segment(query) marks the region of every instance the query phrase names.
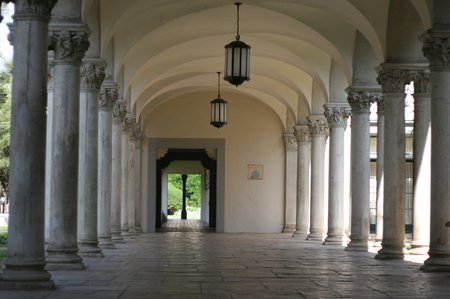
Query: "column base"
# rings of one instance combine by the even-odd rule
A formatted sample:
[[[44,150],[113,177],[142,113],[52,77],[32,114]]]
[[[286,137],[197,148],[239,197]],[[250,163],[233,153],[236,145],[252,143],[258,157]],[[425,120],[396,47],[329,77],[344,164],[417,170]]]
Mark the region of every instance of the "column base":
[[[4,261],[5,267],[1,273],[0,271],[0,290],[51,290],[55,289],[55,285],[51,278],[51,274],[44,269],[45,265],[45,261],[40,262],[36,264],[20,265],[16,263],[12,265],[9,258]]]
[[[136,225],[135,227],[136,231],[138,234],[143,233],[143,231],[140,225]]]
[[[112,237],[99,237],[99,247],[103,249],[117,249],[111,238]]]
[[[382,260],[392,260],[396,259],[400,260],[404,259],[404,251],[403,244],[401,245],[397,245],[383,244],[382,242],[382,248],[380,249],[375,257],[375,259]]]
[[[343,236],[330,235],[326,237],[322,244],[325,245],[337,245],[342,246],[343,242]]]
[[[425,259],[424,265],[420,267],[420,271],[421,270],[425,272],[450,272],[450,255],[444,254],[431,254],[430,252],[430,256],[426,261]]]
[[[292,237],[300,238],[304,240],[308,240],[307,239],[308,234],[307,231],[301,230],[296,230],[292,235]]]
[[[81,270],[85,269],[85,265],[82,261],[82,259],[77,253],[79,249],[73,250],[61,250],[47,249],[48,254],[46,258],[47,264],[45,268],[47,270]]]
[[[310,231],[310,232],[307,236],[306,240],[311,241],[323,241],[323,233],[321,232],[316,232]]]
[[[78,252],[80,256],[85,257],[104,257],[104,256],[101,250],[98,246],[98,242],[96,241],[83,241],[78,243],[79,248]]]
[[[345,251],[354,252],[368,252],[369,245],[368,244],[368,240],[351,240],[347,245],[347,246],[345,249]]]
[[[284,229],[283,227],[282,233],[292,234],[296,231],[295,228],[295,224],[285,224]]]
[[[125,243],[125,242],[122,236],[120,231],[116,231],[118,232],[112,232],[111,240],[115,243]]]

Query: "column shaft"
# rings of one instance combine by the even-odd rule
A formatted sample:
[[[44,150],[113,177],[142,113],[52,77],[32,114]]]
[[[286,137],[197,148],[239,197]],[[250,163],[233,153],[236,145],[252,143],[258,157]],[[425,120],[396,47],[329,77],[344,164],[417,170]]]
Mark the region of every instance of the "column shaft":
[[[122,143],[121,139],[122,135],[121,128],[121,122],[122,122],[126,112],[125,110],[126,106],[123,100],[118,100],[114,106],[113,112],[112,139],[112,162],[111,191],[111,226],[112,240],[116,243],[124,242],[121,233],[121,161],[121,149]]]
[[[98,169],[97,163],[98,161],[97,153],[98,145],[98,113],[99,91],[101,83],[104,78],[104,67],[100,64],[95,64],[91,61],[85,60],[81,69],[81,75],[80,112],[79,158],[78,181],[78,242],[80,255],[92,257],[102,257],[103,255],[98,245],[97,220],[97,212],[98,208],[97,199],[98,185],[97,181]]]
[[[310,232],[307,239],[310,240],[322,241],[324,236],[324,169],[325,149],[328,132],[328,126],[324,117],[312,116],[308,118],[308,124],[311,136],[311,201],[310,224]]]
[[[355,88],[347,88],[348,97],[348,101],[351,106],[352,110],[351,127],[352,125],[351,146],[351,226],[350,242],[345,249],[348,251],[368,251],[369,229],[370,221],[369,217],[370,195],[370,191],[369,187],[370,177],[370,107],[373,97],[370,92]]]
[[[286,133],[284,136],[286,148],[285,171],[285,221],[283,231],[283,233],[294,233],[296,225],[296,210],[297,168],[297,142],[294,134],[290,133]]]
[[[383,231],[384,189],[384,136],[385,132],[384,117],[384,104],[383,99],[380,98],[377,102],[377,113],[378,117],[377,122],[377,149],[376,172],[377,187],[376,194],[376,227],[375,242],[381,242],[383,235]]]
[[[83,269],[84,265],[81,258],[78,254],[77,235],[78,154],[80,97],[80,66],[82,57],[89,46],[87,28],[77,23],[52,25],[52,48],[55,54],[53,71],[54,75],[53,84],[54,89],[53,104],[52,152],[51,161],[52,167],[50,193],[50,226],[47,262],[47,269],[53,270],[62,269]]]
[[[310,187],[310,177],[311,155],[311,138],[309,128],[305,125],[295,126],[295,135],[297,142],[298,157],[297,168],[297,195],[296,218],[296,230],[294,236],[297,236],[303,239],[307,239],[310,217],[310,195],[309,191]]]
[[[429,247],[430,221],[430,199],[431,191],[430,189],[431,181],[431,94],[420,93],[415,92],[414,99],[414,147],[413,151],[414,155],[414,193],[413,216],[413,234],[412,247]]]
[[[450,136],[449,132],[450,124],[449,112],[450,108],[450,66],[450,54],[448,51],[448,41],[450,37],[450,24],[435,24],[432,29],[424,33],[421,37],[423,44],[423,52],[430,62],[431,96],[431,137],[432,141],[431,148],[431,191],[430,214],[431,218],[430,227],[430,247],[428,253],[429,257],[421,268],[422,270],[432,272],[450,272],[450,177],[449,173],[450,163],[450,152],[448,149],[450,142]],[[434,16],[438,21],[442,22],[448,19],[448,10],[443,9],[448,5],[448,1],[435,1]]]
[[[124,122],[122,125],[121,148],[121,195],[120,193],[121,199],[121,223],[122,235],[126,235],[128,231],[128,182],[128,145],[129,143],[127,130]]]
[[[342,245],[344,234],[344,147],[344,134],[350,112],[347,104],[342,106],[334,103],[331,103],[325,106],[325,115],[327,118],[330,129],[329,183],[328,210],[328,225],[327,236],[324,242],[325,245],[332,244]]]
[[[137,232],[140,233],[142,232],[141,221],[141,150],[140,145],[141,141],[140,138],[142,137],[136,137],[135,142],[135,158],[136,180],[136,196],[135,217],[135,227]]]
[[[48,272],[44,270],[45,264],[44,250],[45,198],[45,154],[47,83],[47,48],[48,24],[51,10],[56,1],[41,1],[36,4],[36,10],[29,10],[29,1],[17,0],[15,4],[14,31],[14,46],[11,121],[9,189],[10,203],[10,212],[8,232],[8,254],[4,262],[4,268],[0,276],[0,289],[53,289],[54,285]]]
[[[99,207],[98,219],[99,245],[102,248],[114,249],[116,248],[111,238],[111,197],[112,157],[112,150],[111,146],[112,142],[112,109],[118,97],[118,88],[116,84],[110,81],[108,81],[103,83],[101,99],[99,105],[98,142],[99,146],[98,157],[98,167],[99,171],[98,176],[98,183],[99,187],[98,191]]]
[[[127,196],[128,203],[127,207],[128,207],[128,234],[136,234],[135,222],[135,218],[136,196],[136,180],[135,157],[135,147],[134,140],[128,144],[129,148],[128,153],[129,151],[128,162],[128,198]]]
[[[402,259],[403,257],[405,230],[405,120],[404,116],[405,112],[405,85],[410,83],[413,79],[418,69],[417,65],[393,64],[383,64],[378,69],[378,81],[383,89],[385,121],[384,148],[384,183],[384,210],[382,247],[376,256],[377,259]]]

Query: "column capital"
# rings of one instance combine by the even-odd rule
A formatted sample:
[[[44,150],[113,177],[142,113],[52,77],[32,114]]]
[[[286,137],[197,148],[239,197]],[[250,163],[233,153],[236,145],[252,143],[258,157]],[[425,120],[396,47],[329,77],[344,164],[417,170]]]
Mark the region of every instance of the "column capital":
[[[431,88],[430,73],[428,69],[420,71],[418,71],[413,75],[414,87],[414,94],[430,94],[431,92]]]
[[[102,84],[105,77],[105,68],[106,62],[102,59],[83,59],[82,64],[80,68],[80,72],[81,82],[80,86],[82,90],[91,90],[89,89],[99,90]]]
[[[311,142],[311,138],[310,131],[308,125],[298,125],[294,127],[294,136],[296,137],[297,143],[307,143]]]
[[[345,103],[344,104],[336,103],[330,103],[323,105],[324,109],[325,109],[324,114],[328,122],[329,127],[332,128],[346,128],[347,126],[347,120],[348,118],[351,114],[351,109],[349,105]]]
[[[90,45],[88,38],[89,36],[89,28],[84,24],[66,24],[57,23],[49,25],[49,32],[50,36],[49,41],[50,42],[49,49],[54,51],[54,64],[75,64],[80,65],[83,58]]]
[[[119,123],[123,121],[127,113],[126,106],[126,102],[124,99],[120,99],[116,101],[113,107],[113,120],[115,123]]]
[[[3,2],[7,3],[11,2],[15,2],[15,12],[14,19],[16,20],[34,18],[42,18],[49,21],[51,15],[51,11],[58,0],[14,0],[16,1],[8,0],[2,0],[0,3]]]
[[[350,87],[346,89],[348,95],[347,100],[350,105],[352,110],[352,114],[370,114],[370,107],[372,103],[378,101],[379,98],[383,96],[380,90],[376,88],[354,87]]]
[[[441,70],[450,70],[450,30],[443,29],[439,30],[430,29],[426,31],[419,37],[423,44],[422,50],[424,55],[430,63],[430,69],[438,71]]]
[[[286,147],[286,151],[297,151],[297,142],[295,137],[293,133],[285,133],[284,136],[285,143]]]
[[[380,117],[380,115],[384,115],[384,111],[385,105],[384,99],[382,95],[380,95],[377,99],[376,101],[377,105],[377,113]]]
[[[131,135],[133,131],[133,127],[135,122],[135,118],[133,117],[127,112],[124,118],[123,117],[122,130],[123,133]]]
[[[119,88],[117,84],[111,81],[109,81],[102,84],[99,102],[99,109],[103,109],[108,110],[112,109],[118,98],[118,90]]]
[[[323,137],[327,137],[329,134],[329,127],[326,118],[322,116],[309,116],[311,117],[307,117],[308,125],[310,132],[311,137],[318,137],[322,136]]]
[[[384,94],[405,94],[405,85],[410,84],[415,78],[419,73],[423,72],[426,68],[425,64],[418,63],[412,64],[388,63],[384,63],[379,66],[375,69],[378,73],[377,82],[382,86],[382,90]]]

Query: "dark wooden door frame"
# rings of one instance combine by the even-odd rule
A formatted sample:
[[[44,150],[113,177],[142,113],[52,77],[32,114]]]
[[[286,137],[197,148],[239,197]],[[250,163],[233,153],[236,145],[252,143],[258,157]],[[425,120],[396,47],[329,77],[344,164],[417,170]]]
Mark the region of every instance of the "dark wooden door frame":
[[[156,192],[155,227],[160,229],[161,225],[162,193],[162,173],[164,169],[168,167],[171,162],[176,161],[200,161],[203,167],[210,170],[209,208],[209,228],[216,228],[217,186],[217,161],[209,157],[205,149],[169,149],[165,156],[156,160]]]

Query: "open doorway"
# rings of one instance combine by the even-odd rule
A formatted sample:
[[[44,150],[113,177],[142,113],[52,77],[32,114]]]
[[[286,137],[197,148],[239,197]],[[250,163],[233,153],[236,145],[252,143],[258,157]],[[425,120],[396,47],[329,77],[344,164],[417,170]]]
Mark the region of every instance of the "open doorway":
[[[156,161],[156,205],[155,226],[159,231],[163,227],[169,227],[173,229],[179,228],[183,230],[191,228],[195,230],[206,228],[215,230],[216,224],[216,202],[217,194],[216,177],[217,161],[209,157],[205,149],[169,149],[165,155]]]

